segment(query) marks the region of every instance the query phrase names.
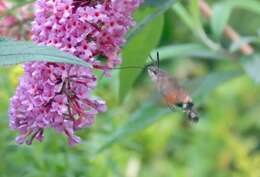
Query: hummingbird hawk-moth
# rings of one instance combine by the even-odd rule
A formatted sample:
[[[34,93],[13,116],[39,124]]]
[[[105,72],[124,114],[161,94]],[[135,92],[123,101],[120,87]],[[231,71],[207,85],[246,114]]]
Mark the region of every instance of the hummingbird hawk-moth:
[[[193,102],[190,96],[186,90],[180,85],[178,80],[174,77],[169,74],[165,71],[159,68],[159,54],[157,51],[157,61],[154,61],[152,57],[150,55],[150,57],[153,62],[152,64],[147,67],[148,73],[151,79],[155,84],[156,88],[162,96],[167,105],[171,108],[179,107],[185,111],[188,117],[188,119],[194,122],[198,122],[199,118],[194,106]]]

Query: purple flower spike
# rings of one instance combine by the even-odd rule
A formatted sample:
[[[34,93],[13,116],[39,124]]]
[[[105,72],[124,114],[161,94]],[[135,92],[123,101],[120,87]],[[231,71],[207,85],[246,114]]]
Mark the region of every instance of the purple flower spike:
[[[102,69],[106,74],[109,68],[114,67],[120,63],[120,59],[118,55],[120,48],[125,42],[124,36],[130,27],[134,24],[131,15],[143,0],[99,0],[95,1],[81,0],[37,0],[35,18],[32,29],[33,37],[33,41],[41,45],[53,46],[61,50],[72,54],[91,64],[92,68],[87,68],[66,64],[59,64],[47,62],[32,62],[24,65],[25,74],[20,78],[20,84],[10,102],[10,118],[9,122],[11,129],[19,131],[20,133],[16,140],[19,144],[25,143],[30,144],[35,140],[42,141],[44,137],[44,130],[47,128],[54,128],[57,132],[65,134],[68,138],[68,144],[73,145],[80,143],[80,138],[74,134],[76,131],[86,127],[90,127],[94,122],[95,115],[99,112],[105,112],[107,109],[106,104],[103,100],[95,99],[91,97],[92,90],[96,87],[96,76],[92,73],[94,69]],[[94,58],[97,56],[105,56],[108,60],[103,64]]]

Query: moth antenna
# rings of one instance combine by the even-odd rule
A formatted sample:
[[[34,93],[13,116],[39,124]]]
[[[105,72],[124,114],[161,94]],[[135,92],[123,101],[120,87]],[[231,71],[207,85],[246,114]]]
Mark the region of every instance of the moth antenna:
[[[160,61],[159,52],[157,50],[157,63],[158,69],[160,66]]]
[[[149,57],[153,64],[154,62],[155,64],[155,61],[150,54]]]

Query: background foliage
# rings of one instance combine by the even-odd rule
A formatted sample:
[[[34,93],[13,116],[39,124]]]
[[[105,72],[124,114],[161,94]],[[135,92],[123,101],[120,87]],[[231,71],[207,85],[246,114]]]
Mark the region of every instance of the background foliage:
[[[172,112],[162,103],[145,71],[137,70],[126,70],[114,71],[111,79],[101,78],[95,93],[107,101],[109,108],[108,112],[99,115],[93,127],[80,132],[84,143],[72,148],[67,145],[65,137],[58,135],[53,130],[49,130],[43,143],[34,142],[31,146],[24,145],[19,146],[14,143],[15,132],[11,132],[8,127],[8,100],[13,94],[19,78],[23,71],[20,66],[0,68],[0,125],[1,129],[0,140],[0,177],[10,176],[41,177],[45,176],[66,177],[102,177],[106,176],[117,177],[144,177],[148,176],[159,177],[205,177],[209,176],[220,177],[232,176],[237,177],[259,177],[260,151],[260,93],[260,87],[256,84],[260,80],[259,44],[260,20],[259,22],[260,6],[260,0],[207,0],[213,10],[213,17],[209,19],[202,16],[197,0],[183,0],[174,5],[175,0],[165,0],[160,2],[152,0],[146,0],[144,6],[134,15],[138,21],[137,26],[129,34],[127,44],[122,51],[123,61],[122,66],[142,66],[146,64],[146,58],[151,51],[154,57],[156,50],[160,52],[162,62],[161,67],[182,80],[184,84],[191,93],[199,110],[201,119],[198,124],[192,124],[186,121],[185,115],[180,111]],[[224,26],[228,23],[240,33],[242,39],[238,42],[232,42],[223,34]],[[246,42],[250,42],[255,50],[252,55],[245,55],[238,50]],[[34,1],[11,0],[20,7],[25,3]],[[15,10],[9,12],[18,15]]]

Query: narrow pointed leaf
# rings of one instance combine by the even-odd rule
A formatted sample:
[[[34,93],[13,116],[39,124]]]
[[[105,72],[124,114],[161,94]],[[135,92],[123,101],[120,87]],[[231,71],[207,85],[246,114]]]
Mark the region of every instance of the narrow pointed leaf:
[[[217,40],[218,39],[219,39],[222,34],[227,23],[229,18],[232,11],[232,8],[230,6],[226,6],[221,3],[213,6],[213,15],[211,21],[211,26],[213,33]]]
[[[140,21],[137,24],[128,34],[127,37],[127,41],[131,40],[131,38],[132,38],[136,35],[141,31],[142,31],[145,26],[156,18],[164,13],[167,9],[171,8],[172,4],[176,3],[176,0],[163,0],[159,2],[154,0],[148,0],[150,1],[146,1],[144,5],[146,7],[152,6],[156,7],[156,8],[153,13],[151,13],[145,17]]]
[[[86,67],[90,67],[90,65],[82,60],[70,54],[61,51],[52,47],[46,46],[40,46],[28,41],[17,41],[1,38],[0,39],[0,66],[9,65],[14,65],[28,62],[37,61],[44,61],[61,63],[65,63],[79,65]]]
[[[120,141],[124,138],[128,136],[138,132],[144,129],[157,121],[164,116],[170,113],[171,112],[170,110],[166,108],[162,108],[158,107],[159,106],[154,103],[146,103],[143,105],[135,112],[130,116],[128,121],[122,126],[120,127],[108,137],[102,145],[98,148],[97,152],[100,152],[106,149],[116,142]]]
[[[241,63],[244,68],[244,69],[251,78],[258,84],[260,83],[260,56],[259,54],[255,54],[253,55],[245,56],[241,59]]]
[[[144,66],[146,62],[146,60],[153,48],[155,48],[158,43],[159,42],[163,27],[163,16],[160,16],[150,23],[137,35],[133,38],[131,40],[124,49],[122,54],[123,58],[123,60],[122,67],[133,66]],[[131,88],[134,82],[138,76],[141,71],[141,69],[128,69],[130,70],[124,69],[126,70],[120,70],[120,85],[119,98],[121,102],[123,101],[128,92]]]
[[[156,52],[159,52],[160,54],[160,59],[162,60],[167,58],[182,57],[194,57],[206,59],[212,59],[216,60],[225,59],[227,56],[220,52],[213,51],[202,45],[198,43],[189,43],[185,44],[176,44],[162,47],[154,50],[151,55],[154,56],[156,56]]]
[[[194,80],[190,83],[189,84],[191,85],[189,89],[193,90],[191,91],[193,99],[197,102],[202,102],[205,97],[219,86],[226,82],[231,80],[239,76],[244,73],[240,70],[237,70],[233,71],[229,71],[213,72],[201,78]]]

